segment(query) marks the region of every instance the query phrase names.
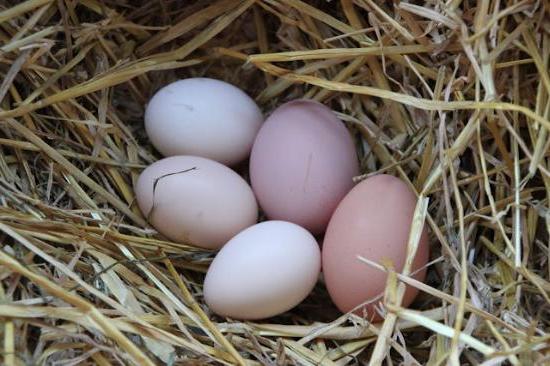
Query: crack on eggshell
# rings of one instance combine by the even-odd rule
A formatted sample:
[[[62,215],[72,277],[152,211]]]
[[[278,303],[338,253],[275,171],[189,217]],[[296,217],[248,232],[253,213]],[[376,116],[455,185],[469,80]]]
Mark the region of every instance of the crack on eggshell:
[[[155,195],[158,183],[160,182],[160,180],[171,176],[189,172],[195,170],[199,169],[196,166],[191,168],[176,172],[168,173],[156,178],[153,183],[152,203],[151,208],[147,214],[146,217],[147,221],[151,222],[153,213],[155,208]]]

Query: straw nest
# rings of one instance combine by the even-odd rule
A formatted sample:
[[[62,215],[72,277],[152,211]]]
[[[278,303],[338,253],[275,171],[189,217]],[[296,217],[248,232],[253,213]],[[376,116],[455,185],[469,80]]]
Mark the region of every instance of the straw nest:
[[[0,1],[0,102],[0,310],[1,356],[5,365],[234,364],[344,365],[541,364],[549,364],[550,281],[549,248],[550,146],[550,26],[548,1],[472,0],[382,2],[373,0],[309,1],[293,0],[145,1],[75,0]],[[355,135],[363,173],[387,172],[399,176],[415,188],[419,198],[415,217],[430,226],[432,255],[426,284],[416,282],[403,273],[395,273],[365,259],[365,264],[389,271],[383,323],[374,325],[356,316],[338,314],[320,284],[302,305],[281,316],[261,322],[242,322],[215,317],[203,303],[201,283],[214,254],[159,237],[146,223],[135,204],[132,184],[143,167],[159,158],[143,133],[143,108],[153,92],[172,80],[192,76],[205,76],[227,80],[253,95],[266,114],[286,100],[304,97],[318,100],[334,109]],[[412,309],[401,308],[399,290],[405,282],[422,290]],[[416,248],[411,239],[409,254]]]

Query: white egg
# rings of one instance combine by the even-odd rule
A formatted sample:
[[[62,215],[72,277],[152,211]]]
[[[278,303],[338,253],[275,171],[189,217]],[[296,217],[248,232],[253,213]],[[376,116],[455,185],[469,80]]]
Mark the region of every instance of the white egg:
[[[261,319],[277,315],[289,310],[301,302],[312,290],[319,276],[321,261],[320,249],[314,237],[305,229],[295,224],[283,221],[267,221],[255,225],[241,232],[230,240],[216,256],[207,273],[204,284],[204,299],[212,311],[220,315],[238,319]]]
[[[165,156],[182,155],[192,155],[204,157],[220,162],[226,165],[233,165],[247,158],[249,154],[256,135],[261,125],[263,118],[261,111],[252,99],[238,88],[228,83],[218,80],[206,78],[190,78],[177,81],[165,86],[156,93],[147,105],[145,116],[145,127],[150,140],[157,150]]]
[[[145,169],[139,177],[134,188],[139,206],[143,214],[158,231],[174,241],[187,243],[206,248],[217,249],[242,230],[256,223],[258,212],[258,207],[253,193],[246,181],[231,169],[215,161],[200,157],[190,156],[174,156],[159,160]]]

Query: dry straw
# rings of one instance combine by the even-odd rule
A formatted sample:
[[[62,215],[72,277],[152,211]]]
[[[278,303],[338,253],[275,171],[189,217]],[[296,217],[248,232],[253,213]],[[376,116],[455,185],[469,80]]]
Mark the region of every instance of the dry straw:
[[[549,364],[550,282],[550,4],[546,1],[479,0],[415,1],[334,0],[330,1],[268,0],[173,1],[29,0],[0,2],[0,277],[0,329],[2,365],[138,364],[342,365]],[[318,100],[334,109],[355,136],[363,173],[356,181],[383,171],[401,177],[419,194],[408,247],[409,259],[402,274],[362,256],[356,259],[389,275],[382,311],[386,321],[373,325],[358,316],[336,312],[321,283],[304,303],[284,315],[261,322],[241,322],[214,316],[203,303],[201,283],[214,253],[166,240],[149,227],[134,203],[132,186],[141,169],[159,157],[145,137],[142,118],[144,104],[158,88],[176,78],[205,76],[227,80],[253,95],[266,113],[285,101],[302,97]],[[430,227],[432,252],[427,283],[420,283],[409,276],[422,222]],[[400,302],[405,284],[421,290],[412,310],[403,308]]]

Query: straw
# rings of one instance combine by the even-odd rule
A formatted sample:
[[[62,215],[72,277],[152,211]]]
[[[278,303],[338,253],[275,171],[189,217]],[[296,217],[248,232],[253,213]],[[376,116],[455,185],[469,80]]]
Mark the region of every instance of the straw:
[[[0,363],[11,366],[26,364],[306,365],[405,364],[410,365],[513,364],[548,364],[547,347],[550,337],[550,26],[547,1],[445,1],[383,2],[371,0],[306,1],[296,0],[102,1],[25,0],[0,3],[0,119]],[[322,280],[302,304],[275,318],[246,322],[214,315],[204,302],[202,283],[215,253],[184,243],[173,242],[156,232],[136,205],[133,187],[141,170],[161,157],[148,140],[143,127],[144,107],[156,90],[173,80],[201,76],[223,79],[239,87],[255,99],[265,115],[286,101],[307,97],[331,107],[353,136],[361,167],[356,183],[380,173],[398,176],[415,192],[418,200],[408,242],[404,244],[408,265],[397,271],[360,255],[357,260],[372,270],[387,273],[387,288],[378,307],[385,320],[375,325],[355,314],[342,314],[332,305]],[[414,279],[411,265],[422,226],[428,227],[431,253],[426,283]],[[420,294],[409,309],[401,301],[405,286],[417,288]]]

